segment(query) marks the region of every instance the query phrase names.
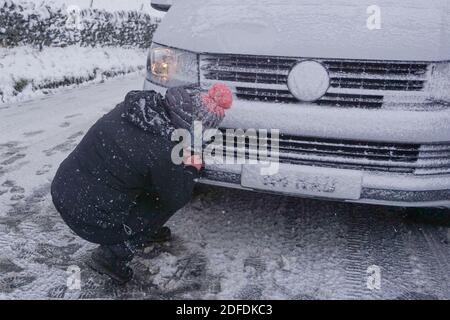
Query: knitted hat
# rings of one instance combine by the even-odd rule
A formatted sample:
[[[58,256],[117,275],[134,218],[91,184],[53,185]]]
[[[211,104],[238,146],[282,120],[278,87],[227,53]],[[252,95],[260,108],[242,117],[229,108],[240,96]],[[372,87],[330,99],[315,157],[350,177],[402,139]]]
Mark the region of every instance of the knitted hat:
[[[214,84],[206,93],[202,93],[198,88],[188,87],[177,87],[168,89],[165,99],[166,104],[172,123],[176,129],[181,129],[192,130],[194,121],[198,121],[202,122],[204,130],[212,128],[218,128],[225,115],[225,110],[231,108],[233,99],[231,90],[225,84]]]

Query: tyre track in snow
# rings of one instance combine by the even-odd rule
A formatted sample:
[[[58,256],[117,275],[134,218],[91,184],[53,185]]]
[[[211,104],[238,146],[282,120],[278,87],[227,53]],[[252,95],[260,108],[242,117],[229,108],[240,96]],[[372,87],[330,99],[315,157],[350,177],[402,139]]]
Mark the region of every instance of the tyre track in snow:
[[[402,240],[398,237],[399,228],[397,219],[392,217],[388,209],[368,206],[362,206],[356,205],[352,207],[350,212],[344,215],[344,222],[347,228],[347,245],[344,258],[346,269],[346,277],[348,285],[346,298],[355,299],[363,297],[368,299],[387,298],[396,298],[396,294],[389,292],[394,288],[401,292],[409,289],[403,285],[409,281],[403,281],[411,272],[407,253],[403,250],[404,244]],[[380,268],[380,272],[381,288],[375,288],[370,286],[370,276],[375,275],[370,267]],[[400,265],[401,272],[395,272]]]
[[[344,286],[346,293],[345,298],[354,299],[361,297],[366,297],[368,293],[366,286],[366,276],[367,268],[372,265],[370,251],[370,239],[369,235],[372,230],[367,226],[369,217],[363,217],[355,206],[350,213],[344,213],[347,227],[346,244],[344,256],[345,275],[345,281]]]
[[[427,259],[428,263],[423,263],[422,268],[427,276],[424,282],[431,283],[435,283],[435,287],[441,294],[438,296],[442,298],[450,297],[450,247],[441,245],[446,237],[445,228],[439,228],[437,231],[436,228],[426,224],[424,225],[414,226],[419,234],[417,244],[418,242],[418,248],[412,248],[412,252],[421,254],[424,253],[422,259]]]
[[[348,287],[346,297],[352,299],[363,297],[368,298],[387,298],[391,299],[402,298],[414,299],[419,298],[437,298],[444,299],[449,297],[448,284],[448,275],[450,271],[448,260],[450,254],[448,246],[441,243],[437,244],[434,238],[436,234],[440,234],[441,228],[416,223],[402,217],[402,209],[365,206],[354,206],[351,215],[345,215],[345,222],[348,227],[347,250],[345,261]],[[373,265],[379,267],[381,271],[381,288],[372,290],[367,287],[367,282],[370,275],[367,268]],[[372,212],[367,212],[371,208]]]

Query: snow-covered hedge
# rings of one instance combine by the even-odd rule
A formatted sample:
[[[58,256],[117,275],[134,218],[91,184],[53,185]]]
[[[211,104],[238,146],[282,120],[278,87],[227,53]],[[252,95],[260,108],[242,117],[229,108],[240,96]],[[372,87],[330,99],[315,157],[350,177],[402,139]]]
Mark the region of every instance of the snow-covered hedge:
[[[144,70],[148,50],[142,49],[119,48],[113,47],[82,47],[75,45],[66,48],[52,47],[45,47],[41,50],[24,46],[13,48],[0,48],[0,104],[20,101],[30,99],[35,96],[50,93],[56,88],[77,85],[87,82],[100,82],[107,78]]]
[[[28,1],[24,0],[0,0],[0,46],[7,47],[12,47],[24,45],[29,45],[37,47],[62,47],[77,44],[83,46],[113,46],[146,48],[150,45],[153,33],[157,27],[158,19],[152,17],[146,13],[135,11],[110,12],[96,9],[82,9],[76,19],[69,15],[67,6],[57,4],[47,0]]]

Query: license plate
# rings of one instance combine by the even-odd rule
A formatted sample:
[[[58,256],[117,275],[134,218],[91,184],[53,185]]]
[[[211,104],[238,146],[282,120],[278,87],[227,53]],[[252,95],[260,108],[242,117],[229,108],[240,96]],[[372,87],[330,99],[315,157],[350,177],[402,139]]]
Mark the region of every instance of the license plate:
[[[274,175],[261,175],[261,166],[257,165],[243,165],[242,169],[241,182],[243,187],[259,190],[279,192],[289,194],[338,199],[357,200],[361,198],[362,180],[362,173],[358,171],[304,166],[297,166],[280,164],[279,171]]]

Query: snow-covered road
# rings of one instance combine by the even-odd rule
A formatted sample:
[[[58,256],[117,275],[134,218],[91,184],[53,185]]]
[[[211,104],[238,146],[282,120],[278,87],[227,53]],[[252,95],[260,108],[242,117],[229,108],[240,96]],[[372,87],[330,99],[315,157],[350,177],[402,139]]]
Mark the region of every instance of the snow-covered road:
[[[49,186],[58,166],[94,122],[123,98],[127,91],[142,88],[142,75],[131,75],[102,83],[69,90],[31,102],[0,106],[0,298],[249,298],[324,299],[353,298],[450,298],[450,229],[444,225],[435,225],[405,218],[402,209],[396,209],[301,199],[208,187],[199,188],[192,203],[175,215],[169,223],[175,235],[172,243],[148,249],[133,262],[136,278],[126,287],[117,287],[107,279],[92,272],[84,263],[93,246],[75,237],[62,222],[51,202]],[[81,291],[67,288],[68,270],[71,265],[81,269]],[[380,270],[380,289],[376,286]]]

